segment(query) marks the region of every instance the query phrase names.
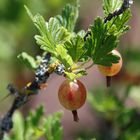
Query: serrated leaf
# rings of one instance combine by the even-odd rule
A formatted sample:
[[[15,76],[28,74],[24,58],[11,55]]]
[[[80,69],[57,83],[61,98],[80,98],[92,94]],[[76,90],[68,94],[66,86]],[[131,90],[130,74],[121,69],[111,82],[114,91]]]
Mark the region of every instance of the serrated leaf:
[[[95,48],[91,45],[93,45],[93,41],[91,37],[87,37],[86,40],[84,47],[86,50],[86,56],[91,57],[93,53],[94,49]]]
[[[43,129],[41,128],[43,127],[42,124],[42,118],[44,114],[44,110],[43,106],[38,107],[36,110],[31,111],[25,121],[25,125],[24,136],[25,139],[31,139],[31,138],[35,140],[39,139],[44,133]]]
[[[45,131],[46,139],[51,140],[57,140],[55,139],[60,140],[62,140],[63,130],[62,126],[61,125],[62,112],[57,112],[52,115],[49,115],[46,119],[44,123],[45,123],[45,127],[44,125]]]
[[[61,123],[61,119],[62,119],[63,112],[60,111],[48,116],[45,116],[44,113],[44,108],[41,106],[35,110],[29,113],[29,114],[25,120],[24,119],[22,114],[16,111],[13,117],[14,124],[13,129],[11,134],[9,133],[8,133],[4,136],[4,140],[38,140],[46,137],[47,140],[62,140],[63,130]]]
[[[121,0],[103,0],[103,3],[104,15],[107,16],[111,13],[112,13],[117,10],[121,7],[123,1]]]
[[[68,29],[69,32],[73,32],[73,31],[75,27],[76,22],[79,14],[79,8],[78,1],[76,5],[72,5],[68,4],[63,8],[62,13],[62,14],[57,16],[57,18],[59,21],[61,25],[67,29]]]
[[[55,50],[56,44],[61,44],[65,42],[67,40],[69,40],[70,35],[68,31],[63,27],[60,25],[59,21],[55,18],[49,18],[51,19],[47,22],[46,23],[42,16],[38,15],[36,15],[35,18],[35,23],[41,34],[41,36],[36,36],[35,39],[36,39],[38,44],[42,46],[40,47],[43,48],[43,49],[52,53],[56,51]]]
[[[111,34],[113,34],[119,37],[120,36],[128,30],[129,30],[130,27],[127,25],[126,25],[130,18],[131,18],[131,14],[130,10],[125,10],[127,11],[123,12],[123,14],[119,16],[117,16],[113,18],[111,19],[113,20],[111,20],[106,23],[108,27],[106,28],[108,28],[108,32]]]
[[[23,52],[17,56],[18,59],[29,68],[34,69],[38,68],[37,67],[37,65],[35,59],[31,56],[26,53],[27,52]]]
[[[39,123],[41,118],[42,117],[44,113],[44,109],[43,106],[38,107],[34,112],[31,112],[29,117],[30,117],[32,125],[36,127]]]
[[[48,22],[46,22],[44,18],[39,14],[38,14],[34,16],[33,16],[29,10],[29,9],[26,8],[29,15],[33,21],[38,30],[39,30],[40,34],[41,35],[36,35],[35,38],[37,42],[41,47],[41,49],[42,49],[53,54],[53,52],[56,56],[55,51],[55,49],[56,45],[61,44],[62,44],[66,41],[69,40],[70,36],[70,34],[67,29],[62,26],[57,18],[50,18]]]
[[[47,52],[49,52],[53,54],[55,51],[53,47],[50,46],[52,45],[45,39],[46,38],[39,35],[35,35],[35,37],[37,44],[39,44],[41,49]],[[50,47],[48,47],[49,45]]]
[[[70,68],[73,64],[73,62],[72,58],[68,53],[66,48],[63,48],[65,47],[61,45],[57,45],[56,50],[56,55],[57,53],[56,57],[65,67],[66,69]]]
[[[50,34],[50,36],[51,36],[54,43],[57,44],[61,44],[65,42],[65,41],[69,39],[70,35],[70,34],[67,29],[61,26],[59,22],[56,18],[50,18],[49,22],[45,24],[48,24],[48,30]]]
[[[68,53],[72,58],[74,62],[76,62],[80,61],[81,56],[85,53],[84,42],[83,38],[78,35],[74,37],[69,41],[68,41],[64,44],[66,49],[67,49]]]
[[[125,24],[129,21],[130,17],[131,19],[131,14],[130,10],[126,10],[121,16],[116,17],[115,22],[114,20],[114,25],[116,25],[118,33],[119,33],[119,36],[126,32],[129,28],[130,27]]]
[[[58,44],[63,44],[68,40],[69,40],[71,35],[67,30],[66,28],[62,27],[60,27],[56,33],[55,39],[57,39],[54,41]]]
[[[99,64],[105,66],[112,66],[112,63],[118,63],[120,58],[120,57],[110,54],[108,54],[102,58],[101,57],[99,61],[100,62],[96,61],[96,64]]]
[[[93,26],[91,26],[91,37],[88,37],[85,44],[87,49],[87,55],[92,58],[95,64],[98,64],[107,66],[111,66],[113,62],[114,63],[117,63],[119,59],[118,57],[111,54],[110,53],[112,50],[116,48],[118,44],[118,40],[117,36],[113,35],[114,34],[109,34],[107,26],[102,19],[98,18],[95,21]]]

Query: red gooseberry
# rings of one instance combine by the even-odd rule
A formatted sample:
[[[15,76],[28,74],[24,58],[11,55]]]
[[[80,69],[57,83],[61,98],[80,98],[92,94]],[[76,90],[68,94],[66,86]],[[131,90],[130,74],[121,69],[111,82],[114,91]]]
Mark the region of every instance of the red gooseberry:
[[[67,109],[72,111],[74,117],[74,121],[78,121],[78,117],[77,112],[76,110],[80,108],[85,103],[86,97],[86,90],[84,84],[78,80],[71,81],[67,80],[65,80],[60,86],[59,88],[58,95],[59,100],[62,106]]]

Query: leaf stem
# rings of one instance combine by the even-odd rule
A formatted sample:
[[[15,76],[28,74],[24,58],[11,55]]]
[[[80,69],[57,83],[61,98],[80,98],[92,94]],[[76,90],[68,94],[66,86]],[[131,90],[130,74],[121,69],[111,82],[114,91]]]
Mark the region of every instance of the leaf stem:
[[[92,64],[86,67],[85,70],[87,70],[94,66],[94,62],[92,62]]]
[[[89,59],[88,60],[84,62],[79,65],[76,66],[71,69],[71,71],[74,71],[80,69],[87,63],[91,60],[91,58]]]

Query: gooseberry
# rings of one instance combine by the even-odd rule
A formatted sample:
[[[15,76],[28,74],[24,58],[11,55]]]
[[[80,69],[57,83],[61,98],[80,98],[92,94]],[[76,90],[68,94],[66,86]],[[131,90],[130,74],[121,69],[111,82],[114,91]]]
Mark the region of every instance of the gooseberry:
[[[71,81],[67,80],[65,80],[60,86],[58,93],[58,97],[60,102],[63,107],[67,109],[72,111],[74,119],[74,121],[78,121],[80,119],[78,118],[77,109],[78,109],[82,106],[84,105],[86,98],[86,89],[83,83],[78,80]]]
[[[121,69],[122,65],[122,59],[121,54],[116,50],[114,50],[112,51],[113,55],[119,56],[120,58],[119,62],[117,63],[111,64],[113,65],[109,67],[107,66],[98,65],[98,68],[100,72],[106,76],[113,76],[117,74],[117,72],[118,74]]]

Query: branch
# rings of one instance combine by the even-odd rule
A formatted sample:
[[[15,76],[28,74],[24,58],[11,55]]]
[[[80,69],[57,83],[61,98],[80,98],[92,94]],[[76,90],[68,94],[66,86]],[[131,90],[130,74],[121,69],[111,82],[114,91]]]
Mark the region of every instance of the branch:
[[[63,75],[64,71],[64,69],[63,65],[56,63],[58,64],[51,63],[53,64],[49,64],[51,56],[49,52],[48,54],[45,55],[41,63],[37,69],[35,73],[35,80],[33,82],[29,83],[20,91],[16,89],[13,85],[9,84],[7,88],[9,90],[10,94],[10,95],[14,95],[15,97],[14,101],[11,107],[4,117],[0,120],[0,140],[2,140],[5,132],[9,132],[12,128],[13,126],[12,117],[15,111],[26,103],[28,102],[30,96],[38,94],[40,89],[41,89],[43,84],[45,84],[50,75],[51,74],[55,71],[57,74],[62,75]]]
[[[113,18],[120,15],[125,12],[128,8],[131,8],[129,7],[133,4],[133,0],[124,0],[124,1],[120,9],[115,11],[114,12],[109,14],[104,20],[104,23],[106,23],[112,19]],[[84,37],[84,41],[86,41],[86,39],[90,34],[91,36],[91,32],[89,30]]]
[[[45,84],[49,77],[53,72],[55,72],[60,75],[63,75],[64,73],[64,66],[61,64],[49,64],[51,56],[51,54],[49,53],[45,55],[41,63],[37,69],[35,73],[35,80],[30,83],[29,83],[21,90],[16,89],[13,85],[8,85],[8,89],[10,93],[10,95],[14,95],[15,97],[14,101],[11,107],[5,115],[0,121],[0,140],[2,140],[4,135],[4,133],[9,132],[12,128],[13,126],[12,117],[15,111],[26,103],[28,102],[30,96],[35,95],[37,95],[42,86],[42,84]],[[133,2],[132,0],[124,0],[124,1],[120,9],[115,11],[115,12],[110,14],[104,19],[104,23],[111,20],[114,17],[118,16],[124,12],[124,11],[130,7]],[[86,38],[89,36],[87,35],[91,35],[91,33],[92,32],[88,31],[85,36],[84,39],[86,42]]]
[[[124,0],[124,1],[120,9],[115,11],[115,12],[110,14],[104,19],[104,23],[106,23],[106,22],[111,20],[112,18],[120,15],[124,12],[129,8],[131,8],[129,7],[133,4],[133,0]]]

